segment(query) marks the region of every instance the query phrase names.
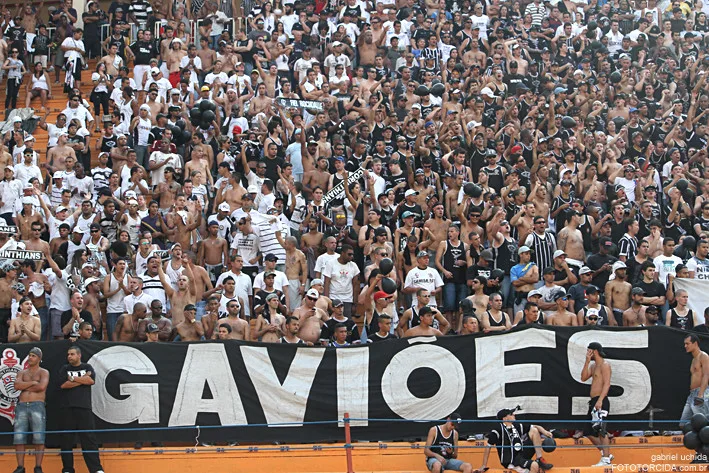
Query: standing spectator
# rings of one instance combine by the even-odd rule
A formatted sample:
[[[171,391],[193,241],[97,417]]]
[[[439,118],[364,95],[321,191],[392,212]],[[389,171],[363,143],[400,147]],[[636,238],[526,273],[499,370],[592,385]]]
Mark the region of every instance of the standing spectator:
[[[95,433],[95,423],[92,408],[91,386],[95,384],[95,370],[90,364],[81,362],[81,351],[79,347],[73,346],[68,349],[67,356],[68,364],[63,365],[57,373],[57,381],[62,391],[59,404],[61,416],[60,426],[61,430],[79,430],[78,435],[80,439],[84,460],[89,471],[95,473],[103,473],[98,450],[98,440]],[[74,435],[64,433],[61,437],[61,458],[64,471],[74,471],[74,456],[73,451]]]
[[[357,300],[359,296],[360,282],[359,276],[360,272],[359,267],[353,262],[354,254],[353,248],[349,245],[343,244],[339,258],[331,260],[327,263],[323,270],[322,274],[324,278],[324,295],[332,299],[338,299],[344,303],[344,316],[349,319],[353,313],[353,302]]]

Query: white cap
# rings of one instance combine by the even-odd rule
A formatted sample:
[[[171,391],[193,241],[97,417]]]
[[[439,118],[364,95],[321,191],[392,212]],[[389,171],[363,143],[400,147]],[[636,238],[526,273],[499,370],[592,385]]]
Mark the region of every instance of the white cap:
[[[624,262],[620,261],[616,261],[612,266],[612,271],[613,273],[619,269],[623,269],[628,267],[626,265]]]
[[[170,95],[176,94],[180,94],[180,90],[176,88],[173,88],[172,90],[171,88]]]
[[[33,205],[34,203],[34,201],[32,197],[26,196],[22,198],[22,202],[23,206],[25,204]]]
[[[15,116],[12,121],[14,123],[22,122],[22,118],[18,116]]]
[[[566,254],[563,250],[556,250],[553,254],[553,258],[556,258],[563,255],[567,255]]]
[[[593,270],[586,266],[583,266],[579,271],[579,275],[581,275],[589,273],[593,273]]]
[[[8,169],[14,172],[14,167],[11,165],[6,165],[4,168],[4,170],[8,170]]]
[[[173,38],[172,42],[177,42],[181,44],[184,42],[179,38]]]
[[[218,206],[218,210],[222,211],[226,211],[226,212],[230,211],[230,207],[228,203],[224,202],[223,202]]]
[[[534,296],[543,296],[543,294],[537,289],[535,289],[527,293],[527,299],[528,299]]]
[[[100,282],[100,279],[93,277],[88,277],[84,282],[84,287],[86,287],[95,282]]]
[[[156,74],[160,73],[160,71],[157,67],[153,67],[151,70],[151,74]]]
[[[86,233],[85,230],[77,225],[74,227],[72,231],[73,233],[84,234]]]
[[[144,104],[140,106],[140,110],[145,110],[149,112],[151,111],[150,107],[146,104]]]
[[[63,179],[65,176],[65,172],[63,171],[55,171],[52,177],[54,178],[52,179]]]
[[[317,290],[311,288],[311,289],[308,290],[306,294],[307,297],[316,298],[316,300],[320,296]]]
[[[408,189],[405,193],[405,197],[407,197],[413,195],[418,195],[418,191],[416,191],[412,189]]]
[[[259,191],[259,189],[257,185],[256,185],[253,184],[248,186],[247,191],[249,193],[258,193]]]
[[[336,47],[344,45],[343,44],[343,43],[339,41],[334,41],[331,45],[332,47]]]
[[[485,95],[489,97],[494,97],[494,92],[488,87],[484,87],[480,92],[481,95]]]
[[[469,131],[470,130],[474,128],[476,128],[482,125],[482,123],[474,120],[471,120],[471,121],[467,123],[467,127]]]

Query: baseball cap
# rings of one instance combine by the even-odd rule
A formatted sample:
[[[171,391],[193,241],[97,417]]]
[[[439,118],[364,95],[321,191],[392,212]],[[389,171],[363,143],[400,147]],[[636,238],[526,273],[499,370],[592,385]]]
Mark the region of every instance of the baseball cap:
[[[95,282],[100,282],[100,279],[93,277],[88,277],[84,282],[84,287],[88,287],[91,284]]]
[[[154,333],[159,331],[159,330],[158,326],[154,323],[151,323],[147,325],[147,333]]]
[[[247,191],[249,193],[258,193],[259,191],[258,186],[253,184],[248,186]]]
[[[563,255],[567,255],[566,254],[563,250],[556,250],[553,254],[553,258],[556,258]]]
[[[586,289],[585,291],[586,295],[593,294],[595,294],[599,292],[599,288],[594,285],[589,285]]]
[[[606,357],[606,353],[605,353],[602,345],[598,342],[592,342],[588,345],[588,349],[595,350],[597,350],[600,356],[605,357]]]
[[[30,349],[29,354],[33,354],[40,358],[41,359],[43,355],[42,350],[38,347],[32,347],[34,348]]]
[[[527,293],[527,299],[530,299],[531,297],[538,296],[543,296],[543,295],[540,290],[535,289]]]
[[[224,202],[223,202],[218,206],[218,210],[223,211],[230,211],[230,207],[228,203]]]
[[[492,250],[488,249],[484,249],[480,254],[480,258],[490,262],[494,261],[494,256]]]
[[[419,251],[417,254],[417,258],[426,257],[430,256],[429,255],[428,252],[424,251]]]
[[[319,294],[318,291],[312,288],[306,292],[306,296],[311,298],[315,298],[315,299],[319,298]]]
[[[529,247],[525,246],[520,246],[518,250],[518,255],[522,255],[521,254],[526,252],[530,252],[531,250]]]
[[[645,295],[645,292],[643,288],[639,287],[633,287],[631,293],[633,295]]]
[[[584,266],[579,270],[579,275],[588,274],[586,273],[591,273],[594,271],[589,268],[590,267]]]
[[[624,262],[620,261],[616,261],[612,266],[612,272],[614,272],[620,269],[624,269],[628,267],[626,265]]]
[[[332,306],[336,308],[344,305],[343,301],[342,301],[338,299],[332,299]]]
[[[311,280],[311,287],[317,285],[324,285],[324,283],[322,279],[318,278]]]
[[[160,71],[157,67],[153,67],[151,70],[151,74],[159,74],[160,72]]]
[[[407,197],[413,195],[418,195],[418,191],[416,191],[412,189],[408,189],[405,193],[405,197]]]
[[[374,294],[373,299],[376,301],[380,299],[387,298],[391,296],[391,295],[383,291],[378,291]]]
[[[272,253],[270,253],[266,255],[264,259],[267,261],[276,261],[278,260],[277,256]]]
[[[515,410],[511,409],[500,409],[502,410],[498,411],[496,416],[498,420],[502,420],[503,419],[509,415],[515,414]]]
[[[415,215],[415,214],[409,211],[404,211],[402,214],[402,219],[408,218],[410,217],[414,217]]]
[[[271,293],[267,295],[266,300],[267,301],[273,300],[274,299],[278,299],[278,295],[275,293]]]

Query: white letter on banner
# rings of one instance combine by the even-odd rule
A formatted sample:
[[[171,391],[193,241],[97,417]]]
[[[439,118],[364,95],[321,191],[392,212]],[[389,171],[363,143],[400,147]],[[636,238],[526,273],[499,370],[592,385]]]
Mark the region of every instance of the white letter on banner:
[[[142,424],[159,423],[159,391],[157,383],[121,383],[119,394],[128,397],[124,399],[117,399],[110,395],[106,389],[106,380],[111,372],[118,370],[124,370],[134,375],[158,375],[157,370],[149,358],[139,350],[126,346],[112,346],[97,353],[87,362],[95,368],[95,382],[91,390],[93,411],[100,419],[113,424],[124,424],[137,421]]]
[[[620,386],[623,391],[621,395],[616,397],[609,397],[612,414],[634,414],[643,411],[649,403],[652,395],[652,387],[650,374],[644,363],[633,360],[627,360],[609,359],[612,370],[611,386]],[[575,333],[568,340],[567,355],[570,374],[576,381],[581,382],[580,376],[585,360],[588,344],[592,342],[599,342],[604,348],[641,349],[648,348],[648,330],[614,332],[593,330]],[[587,413],[589,397],[574,397],[572,401],[572,415],[583,415]],[[590,378],[585,384],[590,385],[592,380]]]
[[[197,416],[199,412],[218,413],[222,425],[241,425],[248,424],[243,406],[231,369],[224,346],[220,344],[189,344],[176,393],[175,400],[169,421],[169,426],[195,425]],[[212,395],[212,399],[202,399],[205,382],[207,383]]]
[[[502,406],[510,406],[521,405],[525,413],[548,414],[558,414],[558,397],[552,396],[529,396],[507,397],[505,393],[506,384],[535,381],[541,381],[542,375],[542,363],[524,363],[512,365],[505,365],[504,353],[529,348],[556,348],[555,331],[532,328],[519,332],[479,338],[475,339],[477,405],[478,417],[494,417]]]
[[[361,419],[367,419],[369,414],[368,410],[369,394],[369,353],[370,347],[362,347],[358,348],[349,348],[345,350],[336,350],[337,363],[336,368],[337,384],[338,420],[338,427],[344,427],[343,414],[348,413],[350,418]],[[349,424],[354,427],[368,425],[368,421],[353,421]]]
[[[392,411],[404,419],[416,420],[423,419],[443,419],[460,406],[465,394],[466,384],[466,375],[460,360],[451,352],[445,348],[434,345],[422,344],[411,346],[395,354],[383,374],[381,382],[382,394],[385,401]],[[412,372],[420,368],[428,368],[434,370],[440,378],[440,385],[438,391],[431,398],[423,399],[415,396],[407,387],[407,381]]]
[[[325,348],[298,348],[282,386],[274,369],[266,347],[242,346],[241,351],[247,371],[254,385],[266,419],[266,423],[290,423],[286,425],[277,425],[273,427],[294,427],[301,426],[304,420],[308,398],[318,368],[325,352]]]

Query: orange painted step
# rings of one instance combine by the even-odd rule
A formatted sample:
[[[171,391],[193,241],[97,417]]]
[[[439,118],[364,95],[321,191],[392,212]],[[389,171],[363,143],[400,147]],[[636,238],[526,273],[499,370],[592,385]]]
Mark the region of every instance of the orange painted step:
[[[281,445],[194,447],[146,448],[135,451],[130,443],[122,447],[109,447],[102,451],[102,463],[106,472],[195,473],[231,473],[235,472],[266,473],[282,472],[291,473],[341,473],[346,471],[346,457],[343,444],[299,445]],[[397,443],[354,443],[352,452],[354,471],[358,473],[424,473],[426,470],[422,444],[401,442]],[[611,450],[617,470],[638,472],[637,465],[688,465],[693,454],[682,446],[680,437],[655,437],[646,439],[630,438],[617,439]],[[610,467],[590,467],[600,460],[600,453],[585,439],[576,443],[572,440],[557,440],[558,448],[554,453],[545,455],[545,460],[555,465],[551,473],[612,473]],[[459,458],[472,464],[473,468],[480,468],[484,450],[478,442],[462,441]],[[49,450],[45,456],[44,471],[61,471],[60,459],[56,450]],[[0,463],[1,471],[13,471],[15,459],[10,448],[3,448]],[[501,467],[493,450],[488,464],[491,468],[490,473],[510,472]],[[79,450],[75,450],[77,472],[86,472]],[[27,458],[26,466],[33,467],[33,458]]]

